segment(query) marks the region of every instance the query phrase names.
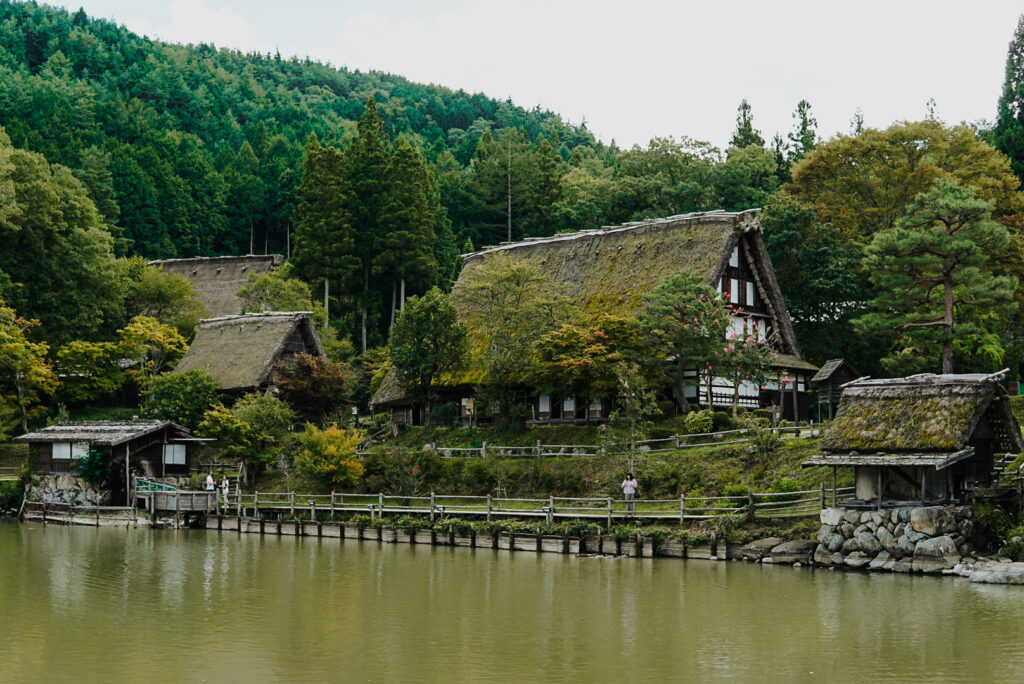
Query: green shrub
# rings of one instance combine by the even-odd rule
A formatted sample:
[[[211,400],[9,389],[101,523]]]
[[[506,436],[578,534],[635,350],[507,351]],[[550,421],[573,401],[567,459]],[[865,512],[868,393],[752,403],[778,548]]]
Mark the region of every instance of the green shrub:
[[[1024,526],[1019,526],[1006,531],[1002,545],[997,553],[997,557],[1006,558],[1016,561],[1020,561],[1024,560]]]
[[[713,411],[712,418],[713,429],[716,431],[724,431],[733,429],[734,425],[733,419],[728,413],[721,411]]]
[[[676,405],[674,401],[670,400],[662,400],[656,403],[660,415],[668,417],[676,415]]]
[[[774,493],[797,492],[803,489],[798,482],[790,478],[782,477],[777,477],[772,482],[768,491]],[[771,497],[770,501],[778,502],[785,501],[792,501],[797,499],[799,495],[785,496]]]
[[[358,514],[352,516],[347,522],[356,526],[360,529],[364,529],[371,526],[374,521],[375,520],[368,515],[362,514]]]
[[[700,411],[693,411],[686,415],[685,422],[685,426],[688,434],[710,433],[713,429],[713,422],[712,411],[707,409]]]
[[[0,482],[0,510],[15,509],[20,506],[24,495],[24,483],[20,480],[13,480]]]
[[[599,534],[601,530],[600,526],[596,523],[578,519],[574,519],[565,524],[565,533],[573,537],[581,537]]]
[[[73,474],[98,487],[104,486],[109,479],[111,466],[110,458],[102,450],[90,449],[87,457],[73,461]]]

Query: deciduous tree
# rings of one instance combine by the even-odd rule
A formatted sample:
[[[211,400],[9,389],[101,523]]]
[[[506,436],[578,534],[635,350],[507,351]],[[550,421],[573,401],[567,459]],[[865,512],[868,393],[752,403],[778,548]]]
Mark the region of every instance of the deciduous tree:
[[[310,354],[298,354],[293,362],[279,361],[275,367],[275,385],[280,396],[298,415],[300,419],[318,424],[323,424],[332,418],[337,419],[341,410],[351,405],[348,396],[347,379],[345,371],[341,365]]]
[[[0,398],[4,405],[15,408],[23,432],[28,432],[28,419],[45,411],[41,403],[44,398],[53,393],[57,386],[57,378],[46,358],[49,348],[46,343],[30,341],[26,333],[33,328],[39,326],[39,320],[28,320],[17,316],[14,310],[0,303],[0,393]]]

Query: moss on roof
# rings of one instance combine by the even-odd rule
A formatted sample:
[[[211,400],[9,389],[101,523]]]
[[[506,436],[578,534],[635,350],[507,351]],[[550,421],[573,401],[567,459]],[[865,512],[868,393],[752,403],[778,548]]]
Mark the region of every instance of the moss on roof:
[[[269,384],[275,364],[282,356],[289,340],[296,332],[301,338],[304,352],[323,356],[323,350],[309,317],[309,312],[270,312],[202,320],[194,341],[173,372],[178,373],[193,369],[206,369],[225,391],[252,389]]]
[[[1020,451],[1024,446],[1019,427],[1005,400],[1005,390],[994,380],[986,380],[976,376],[944,376],[923,375],[885,381],[863,381],[847,386],[843,393],[837,415],[820,441],[824,451],[889,452],[953,452],[964,448],[983,416],[988,418],[1000,439],[1000,448],[1010,452]]]

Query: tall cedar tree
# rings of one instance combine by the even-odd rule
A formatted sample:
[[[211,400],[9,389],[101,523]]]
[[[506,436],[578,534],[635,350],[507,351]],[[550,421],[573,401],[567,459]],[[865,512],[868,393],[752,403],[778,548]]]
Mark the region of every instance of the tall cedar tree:
[[[456,371],[463,365],[468,351],[466,327],[457,320],[456,311],[444,293],[439,288],[433,287],[421,297],[412,297],[408,300],[406,308],[400,313],[390,333],[389,343],[391,362],[400,384],[422,410],[422,424],[429,423],[430,403],[437,396],[434,384],[444,374]]]
[[[373,270],[375,257],[380,253],[385,228],[384,213],[389,191],[388,139],[374,99],[367,100],[365,111],[358,124],[358,131],[346,153],[345,177],[349,195],[345,212],[348,216],[352,227],[355,247],[354,253],[358,261],[361,293],[358,297],[361,332],[361,350],[367,351],[368,311],[371,305],[378,303],[376,294],[371,291],[371,274]]]
[[[412,285],[421,290],[435,282],[438,268],[434,250],[436,240],[435,229],[436,217],[428,201],[435,191],[433,179],[420,153],[404,138],[399,138],[394,144],[388,159],[388,189],[381,212],[379,240],[373,260],[373,272],[391,285],[391,322],[395,320],[396,308],[404,308],[404,299],[407,285]]]
[[[325,292],[329,292],[331,284],[339,291],[347,290],[355,280],[361,269],[357,249],[357,236],[346,210],[348,195],[345,174],[345,160],[341,152],[331,147],[322,147],[313,133],[306,145],[302,179],[297,194],[295,248],[292,260],[298,275],[307,281],[324,283]]]
[[[999,99],[996,124],[993,133],[994,146],[1009,158],[1014,172],[1019,178],[1024,179],[1024,15],[1018,22],[1013,38],[1009,45],[1006,62],[1003,90]]]
[[[736,128],[730,141],[730,147],[742,149],[752,145],[763,147],[765,142],[759,131],[753,127],[751,107],[747,100],[743,99],[737,110]]]
[[[1016,282],[1012,277],[992,275],[988,257],[1005,249],[1009,240],[1007,230],[989,217],[993,204],[977,198],[971,190],[941,178],[933,190],[918,195],[896,228],[878,233],[868,247],[865,265],[878,292],[873,304],[874,311],[856,321],[863,328],[889,328],[899,331],[918,344],[919,358],[926,359],[936,344],[941,348],[941,372],[953,373],[955,342],[983,332],[977,321],[980,313],[1015,306],[1012,298]]]
[[[669,276],[650,294],[645,296],[645,303],[640,316],[641,323],[649,332],[654,342],[660,345],[666,354],[665,369],[672,380],[673,395],[683,412],[688,413],[690,408],[685,395],[686,372],[695,368],[701,373],[710,373],[711,364],[723,347],[729,320],[728,306],[720,294],[693,271],[685,269]]]

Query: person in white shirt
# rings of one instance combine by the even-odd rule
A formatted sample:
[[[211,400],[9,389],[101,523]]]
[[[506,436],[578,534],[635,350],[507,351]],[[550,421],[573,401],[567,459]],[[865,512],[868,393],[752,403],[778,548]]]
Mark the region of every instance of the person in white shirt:
[[[225,505],[229,504],[228,503],[228,499],[230,487],[229,481],[226,475],[223,475],[220,484]]]
[[[215,482],[214,477],[212,471],[210,471],[207,476],[205,483],[205,491],[211,492],[215,490]]]
[[[626,504],[626,510],[629,515],[635,514],[635,503],[633,503],[635,496],[638,491],[639,485],[632,472],[626,474],[626,478],[622,483],[622,487]]]

